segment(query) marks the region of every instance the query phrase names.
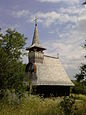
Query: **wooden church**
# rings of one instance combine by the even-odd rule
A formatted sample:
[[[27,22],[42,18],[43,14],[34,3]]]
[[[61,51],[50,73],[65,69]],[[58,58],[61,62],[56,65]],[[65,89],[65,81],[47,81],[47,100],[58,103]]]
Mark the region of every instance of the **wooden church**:
[[[54,57],[46,55],[44,55],[44,50],[46,50],[46,48],[42,47],[40,43],[40,40],[38,34],[37,25],[37,21],[36,19],[34,33],[32,43],[26,50],[28,50],[29,51],[28,56],[29,61],[26,67],[26,71],[27,75],[26,81],[29,87],[30,82],[32,84],[33,92],[34,93],[41,95],[50,96],[50,95],[59,96],[68,96],[70,92],[70,87],[74,85],[66,73],[59,59],[59,58]]]

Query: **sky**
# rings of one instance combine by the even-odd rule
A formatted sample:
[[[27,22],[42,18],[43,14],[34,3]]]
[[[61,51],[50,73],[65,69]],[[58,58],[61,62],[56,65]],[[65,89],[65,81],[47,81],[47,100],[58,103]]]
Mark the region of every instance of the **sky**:
[[[84,56],[86,52],[84,48],[83,50],[83,46],[85,42],[86,36],[86,7],[81,4],[85,1],[83,0],[0,0],[0,27],[2,28],[2,32],[5,32],[6,29],[9,28],[15,29],[23,34],[28,38],[26,42],[26,46],[24,47],[28,47],[31,43],[33,37],[34,27],[34,23],[35,15],[38,19],[38,31],[41,44],[47,49],[45,52],[45,54],[57,57],[58,53],[59,55],[59,57],[66,71],[70,77],[72,79],[73,79],[75,74],[79,71],[79,67],[81,63],[86,63]],[[26,56],[23,57],[23,62],[26,63],[28,63],[28,57]]]

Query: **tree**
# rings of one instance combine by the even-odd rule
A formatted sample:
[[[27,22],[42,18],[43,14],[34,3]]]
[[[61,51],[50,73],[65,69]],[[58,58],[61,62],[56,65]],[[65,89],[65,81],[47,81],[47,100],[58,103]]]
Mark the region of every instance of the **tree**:
[[[0,36],[2,39],[0,41],[0,96],[4,97],[3,96],[4,94],[7,89],[11,90],[9,91],[15,90],[16,95],[17,94],[21,94],[20,93],[23,89],[23,82],[24,74],[25,66],[26,65],[22,64],[21,56],[23,55],[22,50],[24,47],[25,43],[25,39],[24,35],[23,35],[15,30],[7,29],[6,34],[0,34]]]
[[[76,74],[75,78],[76,78],[78,82],[83,81],[81,80],[86,80],[86,64],[82,64],[80,67],[80,73]],[[84,45],[85,51],[86,49],[86,42]],[[86,59],[86,56],[85,57]]]

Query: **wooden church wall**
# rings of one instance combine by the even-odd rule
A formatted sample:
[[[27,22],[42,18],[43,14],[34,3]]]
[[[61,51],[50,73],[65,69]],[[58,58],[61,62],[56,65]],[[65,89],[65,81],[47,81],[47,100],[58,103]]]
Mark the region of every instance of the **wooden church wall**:
[[[57,97],[58,96],[69,96],[70,92],[70,86],[51,86],[47,85],[49,86],[42,85],[44,86],[41,85],[39,86],[33,87],[33,94],[38,94],[38,95],[46,97],[53,96]]]

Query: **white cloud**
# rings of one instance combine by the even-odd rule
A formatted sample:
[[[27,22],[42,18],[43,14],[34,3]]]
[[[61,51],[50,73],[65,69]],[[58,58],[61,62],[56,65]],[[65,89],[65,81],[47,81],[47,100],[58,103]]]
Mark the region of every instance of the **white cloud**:
[[[42,12],[32,13],[30,16],[31,20],[28,21],[32,22],[34,20],[34,16],[37,16],[38,18],[38,22],[42,24],[46,27],[47,27],[51,26],[51,30],[49,27],[50,32],[47,33],[55,35],[55,36],[53,36],[53,40],[49,41],[48,41],[43,44],[47,49],[46,53],[49,55],[51,55],[56,56],[58,52],[59,53],[60,53],[61,60],[63,64],[67,71],[73,75],[73,72],[76,72],[76,69],[77,71],[80,64],[81,63],[85,62],[84,57],[84,56],[86,53],[86,52],[82,47],[82,46],[84,43],[86,36],[86,9],[84,8],[79,8],[72,6],[74,7],[71,7],[61,8],[54,11],[48,12]],[[59,24],[63,24],[66,23],[65,28],[61,26],[61,30],[59,30],[60,26],[57,25]],[[52,24],[55,25],[56,23],[58,28],[55,27],[52,31]],[[59,40],[58,38],[56,39],[57,34],[58,32]],[[73,24],[71,23],[74,23],[74,28],[72,28]],[[62,29],[64,28],[65,30],[63,33]],[[67,27],[67,31],[66,29]],[[54,38],[55,37],[55,40]]]
[[[60,2],[60,0],[39,0],[37,1],[43,2],[47,2],[56,3]]]
[[[81,33],[85,33],[86,35],[86,7],[83,7],[80,12],[80,13],[78,17],[78,28]]]
[[[48,2],[53,3],[66,2],[70,4],[77,3],[81,2],[79,1],[81,0],[39,0],[37,1],[44,2]]]
[[[59,18],[60,14],[53,11],[51,12],[44,13],[42,12],[38,12],[32,16],[32,20],[31,21],[34,19],[34,15],[36,15],[38,17],[38,21],[48,27],[49,26],[53,23]]]
[[[80,8],[78,7],[73,6],[71,7],[65,7],[67,8],[61,7],[59,10],[59,12],[64,13],[76,15],[80,13]]]
[[[71,22],[76,23],[77,19],[77,16],[74,15],[70,15],[66,13],[62,13],[54,11],[50,11],[52,12],[47,12],[45,13],[41,12],[37,12],[37,13],[31,16],[31,23],[34,18],[34,16],[37,16],[38,17],[38,21],[44,25],[44,26],[48,27],[52,24],[64,23]]]
[[[17,11],[13,11],[12,14],[13,16],[19,18],[27,16],[30,14],[29,10],[21,10]]]
[[[50,34],[56,34],[54,33],[56,32],[52,31],[47,32]]]
[[[62,61],[62,63],[69,74],[72,70],[73,73],[70,75],[72,76],[76,73],[78,72],[75,70],[78,70],[81,63],[85,63],[86,61],[84,57],[84,56],[86,53],[85,48],[84,50],[82,46],[84,45],[85,39],[84,35],[79,32],[77,28],[76,30],[69,31],[68,33],[58,33],[63,35],[61,37],[60,35],[60,39],[56,39],[49,41],[46,42],[48,43],[44,43],[45,47],[47,47],[47,49],[46,54],[50,55],[57,56],[57,53],[59,53],[61,61]]]

